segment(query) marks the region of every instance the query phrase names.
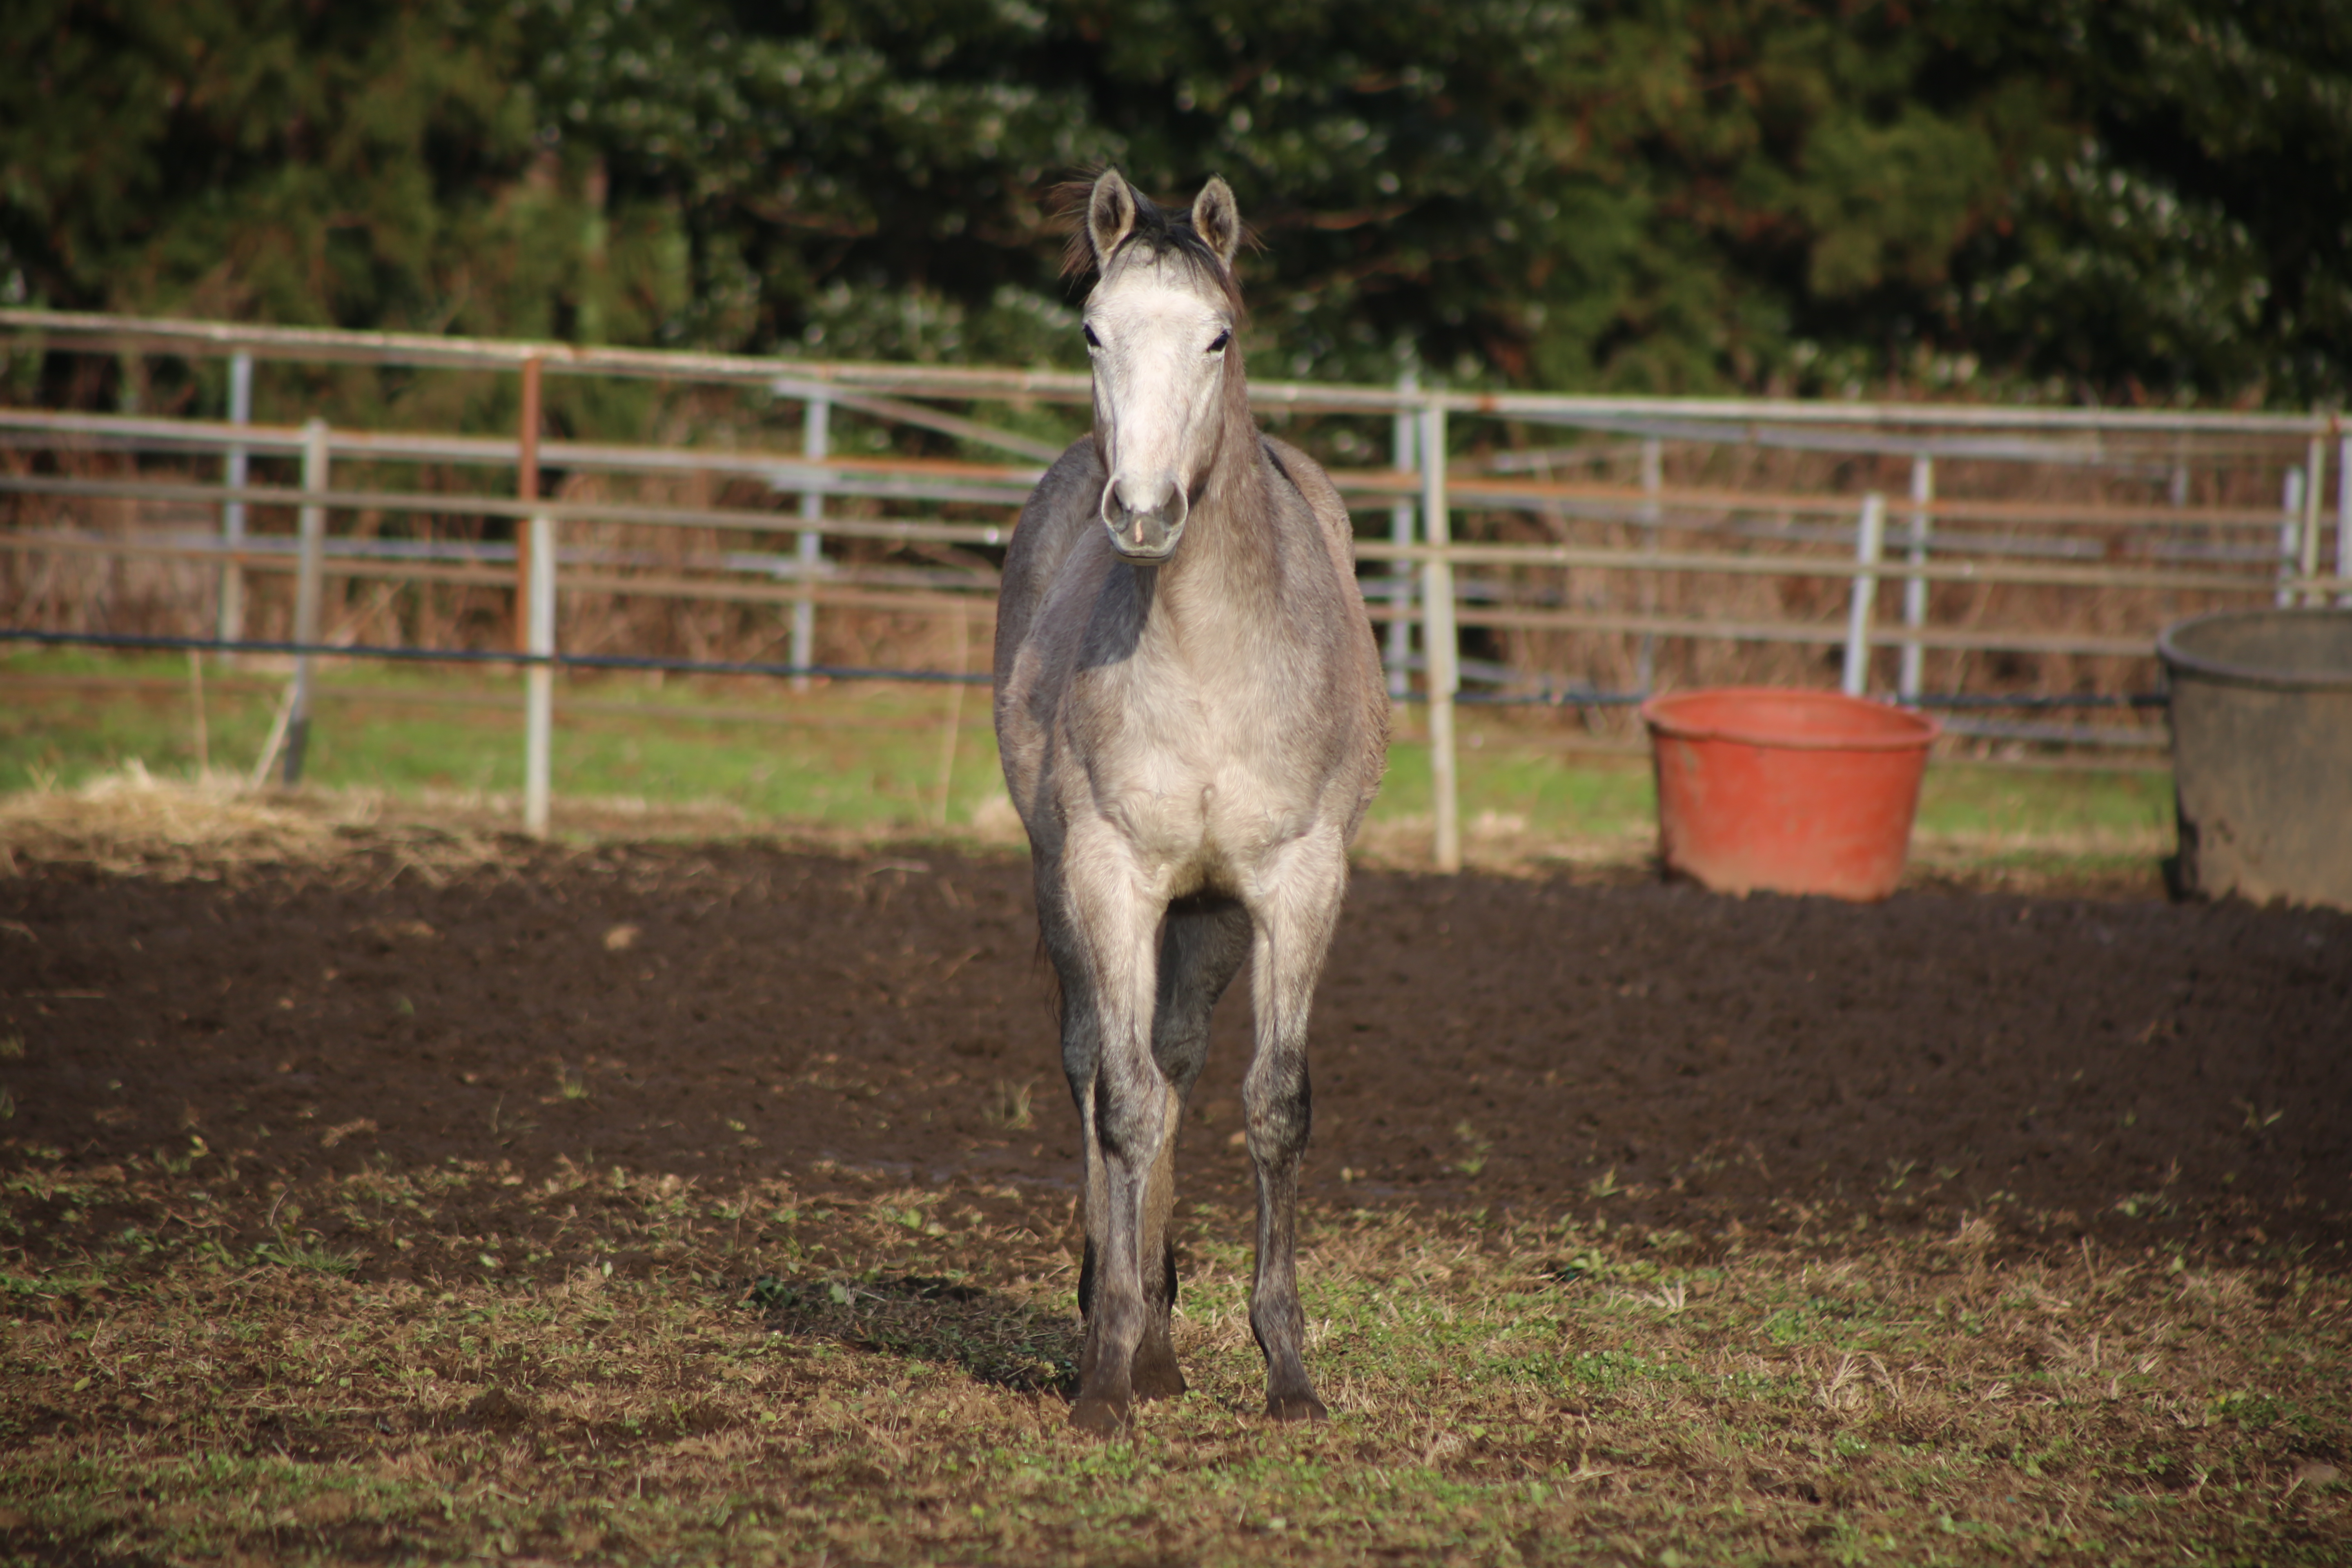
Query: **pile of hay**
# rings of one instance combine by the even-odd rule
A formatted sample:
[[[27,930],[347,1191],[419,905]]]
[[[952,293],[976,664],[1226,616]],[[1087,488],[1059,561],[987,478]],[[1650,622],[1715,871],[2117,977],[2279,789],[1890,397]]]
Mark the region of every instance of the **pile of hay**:
[[[237,775],[214,771],[189,777],[155,775],[136,760],[74,787],[39,786],[0,798],[0,877],[40,865],[77,865],[113,874],[211,878],[244,866],[366,867],[370,876],[412,872],[431,882],[484,865],[518,866],[543,855],[576,852],[599,844],[658,841],[719,842],[750,838],[825,853],[859,854],[905,839],[904,826],[834,829],[796,825],[780,835],[729,802],[662,805],[613,798],[568,799],[558,804],[558,841],[541,845],[519,833],[520,801],[506,795],[425,791],[411,796],[361,789],[257,789]]]
[[[137,760],[72,789],[39,788],[0,798],[0,871],[12,870],[19,861],[84,863],[108,870],[155,872],[243,862],[314,862],[348,847],[352,830],[364,828],[375,818],[374,802],[349,796],[277,797],[257,793],[231,775],[215,773],[193,779],[158,778]]]

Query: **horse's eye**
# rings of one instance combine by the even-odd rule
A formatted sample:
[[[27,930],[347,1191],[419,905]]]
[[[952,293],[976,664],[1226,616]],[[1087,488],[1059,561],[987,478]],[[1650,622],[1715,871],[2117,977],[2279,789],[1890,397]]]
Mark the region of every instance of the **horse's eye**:
[[[1207,348],[1209,353],[1221,353],[1228,346],[1232,334],[1230,329],[1220,332]]]
[[[1083,328],[1084,337],[1086,342],[1089,347],[1098,349],[1101,345],[1100,341],[1089,323]]]

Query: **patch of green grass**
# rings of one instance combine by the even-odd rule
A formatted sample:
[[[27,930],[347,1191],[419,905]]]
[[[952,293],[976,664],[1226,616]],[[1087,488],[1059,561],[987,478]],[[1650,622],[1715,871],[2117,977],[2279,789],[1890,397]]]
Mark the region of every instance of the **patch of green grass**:
[[[1069,1433],[1064,1400],[1078,1347],[1066,1197],[971,1184],[910,1189],[845,1176],[822,1192],[571,1167],[541,1181],[476,1163],[320,1178],[277,1195],[141,1162],[15,1173],[0,1202],[13,1226],[0,1300],[0,1554],[39,1560],[588,1558],[613,1563],[1348,1563],[1365,1561],[1956,1563],[1986,1561],[2337,1563],[2352,1546],[2352,1498],[2325,1462],[2352,1443],[2352,1278],[2303,1258],[2250,1266],[2120,1259],[2018,1233],[1995,1258],[1985,1225],[1941,1237],[1869,1230],[1818,1246],[1717,1237],[1702,1250],[1577,1220],[1329,1210],[1307,1216],[1302,1284],[1311,1363],[1334,1419],[1312,1428],[1270,1426],[1247,1319],[1249,1215],[1203,1205],[1187,1216],[1178,1347],[1194,1387],[1107,1443]],[[251,1240],[272,1227],[353,1259],[350,1274],[252,1266]]]
[[[682,806],[719,802],[757,818],[845,828],[964,829],[979,819],[1010,838],[985,691],[870,683],[822,686],[803,694],[769,679],[651,683],[621,677],[559,680],[555,774],[558,795]],[[328,788],[511,796],[522,784],[520,679],[472,670],[323,667],[305,777]],[[0,710],[0,794],[41,784],[69,787],[137,759],[159,774],[190,772],[196,763],[195,707],[185,658],[18,648],[0,654],[0,682],[17,681]],[[2170,847],[2170,775],[2159,767],[2048,773],[1939,763],[1927,773],[1916,826],[1922,850],[1994,866],[2078,862],[2095,871],[2147,867]],[[1639,856],[1654,832],[1654,789],[1646,755],[1565,749],[1578,721],[1572,713],[1461,710],[1461,807],[1473,847],[1503,857],[1556,843],[1601,843]],[[215,767],[245,774],[259,756],[284,678],[251,664],[229,671],[211,661],[205,704],[207,752]],[[1430,760],[1418,710],[1402,712],[1371,825],[1410,853],[1432,811]],[[75,686],[92,678],[142,685]]]
[[[723,803],[757,816],[839,826],[938,825],[944,784],[947,824],[968,824],[979,805],[1003,794],[985,691],[893,684],[824,685],[802,694],[767,679],[656,685],[635,678],[559,678],[553,764],[558,795],[677,805]],[[322,668],[305,762],[305,782],[328,788],[510,795],[522,787],[520,679],[472,671]],[[0,659],[0,679],[22,681],[0,713],[0,793],[44,784],[68,788],[138,759],[158,774],[188,773],[197,765],[195,701],[185,658],[16,649]],[[251,663],[225,673],[213,661],[205,694],[205,749],[214,768],[247,774],[261,755],[285,677]],[[144,682],[135,688],[70,685],[89,678]],[[956,719],[951,768],[947,743],[950,714]]]
[[[2061,869],[2097,876],[2147,870],[2172,847],[2172,785],[2168,768],[2141,764],[2042,770],[1939,758],[1927,770],[1915,824],[1915,854],[1926,863],[2030,870]],[[1463,710],[1458,716],[1457,763],[1463,823],[1475,856],[1483,838],[1492,850],[1518,842],[1595,840],[1645,847],[1655,836],[1655,784],[1647,754],[1570,747],[1579,721],[1572,713]],[[1427,823],[1433,809],[1429,753],[1417,710],[1401,718],[1386,779],[1369,819],[1378,826]]]
[[[1651,831],[1654,814],[1654,787],[1647,758],[1569,751],[1527,742],[1519,726],[1509,726],[1483,715],[1465,712],[1459,730],[1457,769],[1465,822],[1487,813],[1522,831],[1545,835],[1605,837]],[[1401,721],[1390,751],[1388,772],[1371,812],[1373,821],[1427,820],[1433,809],[1430,753],[1416,714]]]
[[[341,1278],[351,1278],[359,1271],[356,1255],[305,1240],[289,1240],[282,1237],[259,1245],[253,1250],[256,1262]]]
[[[1931,766],[1923,784],[1917,826],[1923,832],[1987,837],[2049,837],[2063,833],[2170,836],[2174,808],[2171,773],[2166,766],[2144,766],[2064,772],[2011,769],[1971,763]]]
[[[2014,1243],[1995,1261],[1989,1232],[1746,1247],[1718,1236],[1699,1263],[1625,1226],[1361,1211],[1310,1215],[1304,1283],[1311,1361],[1336,1416],[1321,1428],[1265,1425],[1261,1364],[1249,1337],[1249,1216],[1204,1205],[1189,1215],[1179,1348],[1196,1389],[1143,1410],[1128,1438],[1097,1445],[1062,1427],[1076,1338],[1063,1199],[977,1187],[707,1190],[677,1178],[584,1170],[530,1184],[501,1168],[371,1169],[276,1199],[139,1164],[26,1174],[6,1191],[16,1230],[0,1314],[0,1526],[7,1552],[90,1557],[594,1556],[601,1561],[2338,1561],[2352,1542],[2352,1500],[2321,1461],[2352,1439],[2351,1280],[2305,1260],[2185,1268]],[[363,1258],[353,1277],[248,1267],[239,1237],[275,1204],[286,1226]],[[152,1216],[93,1238],[57,1212]]]

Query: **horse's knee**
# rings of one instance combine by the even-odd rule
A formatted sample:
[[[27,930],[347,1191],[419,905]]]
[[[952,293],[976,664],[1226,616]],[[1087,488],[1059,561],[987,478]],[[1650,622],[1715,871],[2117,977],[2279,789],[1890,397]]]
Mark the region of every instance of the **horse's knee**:
[[[1206,1064],[1209,1038],[1205,1020],[1197,1027],[1155,1031],[1153,1052],[1156,1064],[1180,1099],[1188,1099]]]
[[[1134,1086],[1124,1088],[1113,1082],[1109,1073],[1097,1073],[1094,1084],[1094,1132],[1105,1159],[1135,1167],[1139,1178],[1160,1152],[1164,1137],[1167,1117],[1163,1090],[1139,1092]]]
[[[1305,1150],[1312,1122],[1311,1088],[1304,1061],[1292,1072],[1253,1076],[1244,1085],[1244,1109],[1247,1143],[1253,1158],[1260,1161],[1294,1159]]]

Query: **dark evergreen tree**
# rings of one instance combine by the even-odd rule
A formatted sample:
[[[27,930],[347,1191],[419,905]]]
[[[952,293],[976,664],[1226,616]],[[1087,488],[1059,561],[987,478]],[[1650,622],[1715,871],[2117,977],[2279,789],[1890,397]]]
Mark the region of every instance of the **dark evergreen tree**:
[[[1213,171],[1232,181],[1265,247],[1246,262],[1261,374],[1383,380],[1409,364],[1443,378],[1569,389],[1836,391],[1881,384],[2120,399],[2341,399],[2352,358],[2352,9],[2238,0],[1406,0],[1379,7],[1316,0],[530,0],[338,6],[297,0],[24,0],[17,68],[0,76],[0,292],[22,303],[854,356],[1079,362],[1041,192],[1074,169],[1115,161],[1145,186],[1181,195]]]

